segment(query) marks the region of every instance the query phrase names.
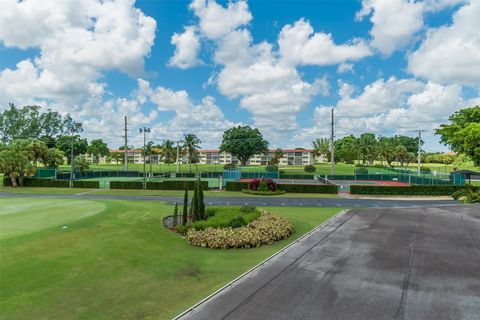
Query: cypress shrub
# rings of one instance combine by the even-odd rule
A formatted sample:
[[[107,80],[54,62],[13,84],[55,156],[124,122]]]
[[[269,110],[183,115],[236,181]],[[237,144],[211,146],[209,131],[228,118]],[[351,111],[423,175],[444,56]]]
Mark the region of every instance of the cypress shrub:
[[[178,202],[176,202],[175,205],[173,215],[173,225],[174,227],[177,226],[178,222]]]
[[[198,203],[198,193],[197,184],[195,181],[195,185],[194,189],[191,206],[192,216],[194,221],[198,221],[198,214],[199,210]]]
[[[203,187],[201,183],[200,179],[198,179],[198,183],[199,199],[199,215],[201,219],[202,220],[206,220],[205,207],[204,198]]]
[[[186,225],[188,217],[188,188],[186,184],[185,183],[185,187],[183,204],[182,221],[182,225]]]

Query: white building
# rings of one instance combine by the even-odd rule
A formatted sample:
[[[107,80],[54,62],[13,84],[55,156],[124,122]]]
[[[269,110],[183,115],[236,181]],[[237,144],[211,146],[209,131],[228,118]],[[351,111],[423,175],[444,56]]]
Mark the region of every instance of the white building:
[[[318,163],[326,161],[324,157],[315,157],[313,150],[307,149],[286,149],[281,151],[283,151],[284,155],[280,160],[279,165],[306,165]],[[198,150],[199,154],[199,164],[228,164],[230,163],[237,164],[241,163],[238,159],[227,152],[221,152],[217,149],[212,149],[208,150]],[[276,150],[269,150],[267,153],[255,155],[247,162],[247,165],[267,165],[270,159],[272,159],[275,155]],[[125,151],[123,150],[116,150],[110,149],[110,157],[99,157],[99,164],[112,163],[116,163],[118,158],[118,163],[123,163]],[[132,149],[127,151],[128,159],[128,163],[143,164],[144,162],[144,158],[141,149]],[[159,155],[147,156],[147,163],[151,160],[153,164],[161,163]],[[188,159],[186,155],[182,155],[179,163],[188,164]],[[94,158],[90,155],[84,155],[92,163]]]
[[[315,157],[313,150],[307,149],[288,149],[282,150],[284,155],[280,160],[279,165],[307,165],[325,161],[323,157]],[[198,150],[200,159],[199,164],[226,164],[231,163],[238,164],[239,160],[227,152],[221,152],[218,150],[212,149],[214,150]],[[267,153],[255,155],[246,163],[249,165],[267,165],[270,159],[274,157],[276,150],[269,150]]]

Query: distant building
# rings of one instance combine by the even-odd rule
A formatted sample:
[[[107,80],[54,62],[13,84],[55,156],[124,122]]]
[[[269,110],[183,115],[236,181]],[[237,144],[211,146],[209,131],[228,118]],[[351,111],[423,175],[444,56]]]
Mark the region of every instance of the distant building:
[[[283,149],[284,155],[280,160],[279,165],[306,165],[325,162],[325,157],[315,157],[313,150],[307,149]],[[231,163],[236,164],[241,163],[238,159],[227,152],[221,152],[216,149],[211,149],[207,150],[198,150],[200,164],[222,164],[222,165]],[[110,157],[99,157],[99,164],[116,163],[123,163],[125,150],[110,149]],[[269,150],[267,153],[255,155],[247,162],[247,165],[267,165],[270,160],[274,157],[276,150]],[[140,164],[144,164],[144,158],[141,149],[132,149],[127,151],[128,161],[129,163]],[[146,157],[146,163],[150,163],[150,161],[154,164],[164,163],[160,159],[159,155],[156,154]],[[188,158],[186,155],[182,155],[179,162],[183,164],[188,164]],[[93,156],[87,154],[85,156],[88,161],[92,163],[93,161]]]

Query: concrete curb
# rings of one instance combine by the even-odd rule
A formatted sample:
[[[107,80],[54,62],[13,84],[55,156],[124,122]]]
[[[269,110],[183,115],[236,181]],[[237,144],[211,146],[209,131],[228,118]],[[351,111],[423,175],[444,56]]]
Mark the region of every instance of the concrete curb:
[[[303,235],[285,247],[281,249],[272,255],[256,265],[239,276],[228,283],[211,294],[197,303],[173,318],[173,320],[177,320],[181,318],[202,304],[208,301],[246,276],[274,258],[284,252],[297,243],[313,234],[313,233],[322,228],[331,221],[350,211],[350,209],[342,210],[319,225]]]

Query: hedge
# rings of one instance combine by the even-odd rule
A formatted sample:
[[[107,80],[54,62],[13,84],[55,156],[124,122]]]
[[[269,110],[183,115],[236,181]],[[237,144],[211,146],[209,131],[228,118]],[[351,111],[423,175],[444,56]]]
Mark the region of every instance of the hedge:
[[[42,179],[24,179],[24,187],[37,187],[60,188],[69,188],[70,184],[69,180],[64,180]],[[99,188],[99,181],[73,181],[73,188]],[[3,184],[5,186],[12,186],[11,179],[4,177]]]
[[[299,193],[313,193],[334,194],[338,194],[338,185],[324,185],[320,184],[316,185],[289,184],[277,184],[278,189],[286,192]],[[226,191],[240,191],[243,189],[248,189],[249,182],[242,182],[228,181],[226,184]]]
[[[450,195],[454,192],[460,189],[464,189],[466,186],[444,185],[423,185],[401,186],[376,186],[354,185],[350,185],[350,194],[377,195]]]
[[[143,189],[143,182],[139,181],[110,181],[110,189]]]
[[[158,182],[147,182],[147,186],[146,186],[148,190],[184,190],[185,186],[185,182],[186,182],[189,190],[193,190],[194,188],[195,181],[194,180],[182,181],[178,180],[178,181],[174,180],[170,181],[168,180],[164,180],[166,181]],[[208,189],[208,182],[206,181],[201,181],[203,191]]]

